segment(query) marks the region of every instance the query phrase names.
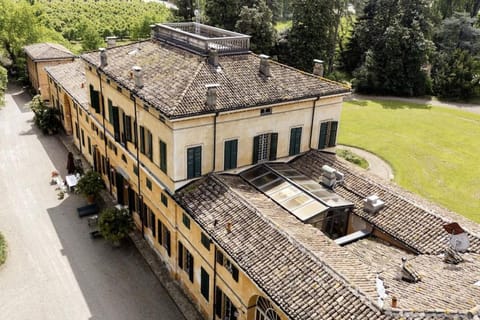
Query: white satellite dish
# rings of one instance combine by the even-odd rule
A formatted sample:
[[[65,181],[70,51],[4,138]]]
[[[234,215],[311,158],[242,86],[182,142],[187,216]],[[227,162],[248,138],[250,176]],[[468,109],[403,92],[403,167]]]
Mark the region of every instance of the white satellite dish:
[[[467,233],[461,233],[459,234],[454,234],[450,235],[450,244],[451,248],[458,252],[464,252],[468,249],[469,245],[469,241]]]

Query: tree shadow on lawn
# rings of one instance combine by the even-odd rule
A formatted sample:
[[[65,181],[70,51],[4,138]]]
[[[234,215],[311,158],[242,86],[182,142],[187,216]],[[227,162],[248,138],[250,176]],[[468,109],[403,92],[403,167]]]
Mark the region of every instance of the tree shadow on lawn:
[[[418,109],[429,110],[433,107],[432,106],[427,104],[409,103],[398,101],[374,101],[376,102],[380,104],[381,104],[383,109],[390,109],[394,110],[401,109]]]

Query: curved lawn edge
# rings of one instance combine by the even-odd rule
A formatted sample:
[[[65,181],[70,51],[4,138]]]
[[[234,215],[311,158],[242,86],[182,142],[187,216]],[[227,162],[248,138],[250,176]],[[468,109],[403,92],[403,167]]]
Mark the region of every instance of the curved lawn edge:
[[[7,244],[5,238],[1,232],[0,233],[0,266],[6,261],[7,255]]]

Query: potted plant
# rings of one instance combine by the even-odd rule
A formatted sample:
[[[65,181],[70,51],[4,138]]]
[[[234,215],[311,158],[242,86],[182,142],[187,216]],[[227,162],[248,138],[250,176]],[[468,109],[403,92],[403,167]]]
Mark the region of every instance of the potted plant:
[[[100,214],[98,222],[98,227],[101,234],[105,239],[111,242],[115,246],[119,246],[122,239],[128,236],[128,234],[133,228],[133,220],[128,210],[123,208],[119,209],[115,207],[103,209]]]
[[[87,197],[89,203],[93,203],[96,197],[100,191],[104,188],[104,184],[102,179],[99,173],[95,171],[91,170],[85,173],[78,181],[76,187],[76,192],[80,193]]]

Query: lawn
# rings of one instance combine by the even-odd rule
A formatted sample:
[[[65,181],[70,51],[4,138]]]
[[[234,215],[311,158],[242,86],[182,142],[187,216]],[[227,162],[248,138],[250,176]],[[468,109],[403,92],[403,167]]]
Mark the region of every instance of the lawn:
[[[349,101],[344,104],[338,141],[341,144],[356,146],[375,153],[390,163],[394,170],[395,182],[404,188],[442,205],[475,221],[480,223],[480,114],[473,114],[458,110],[394,101],[381,101],[367,100],[365,101]]]
[[[5,262],[7,253],[7,248],[5,239],[1,233],[0,234],[0,265],[1,265]]]

